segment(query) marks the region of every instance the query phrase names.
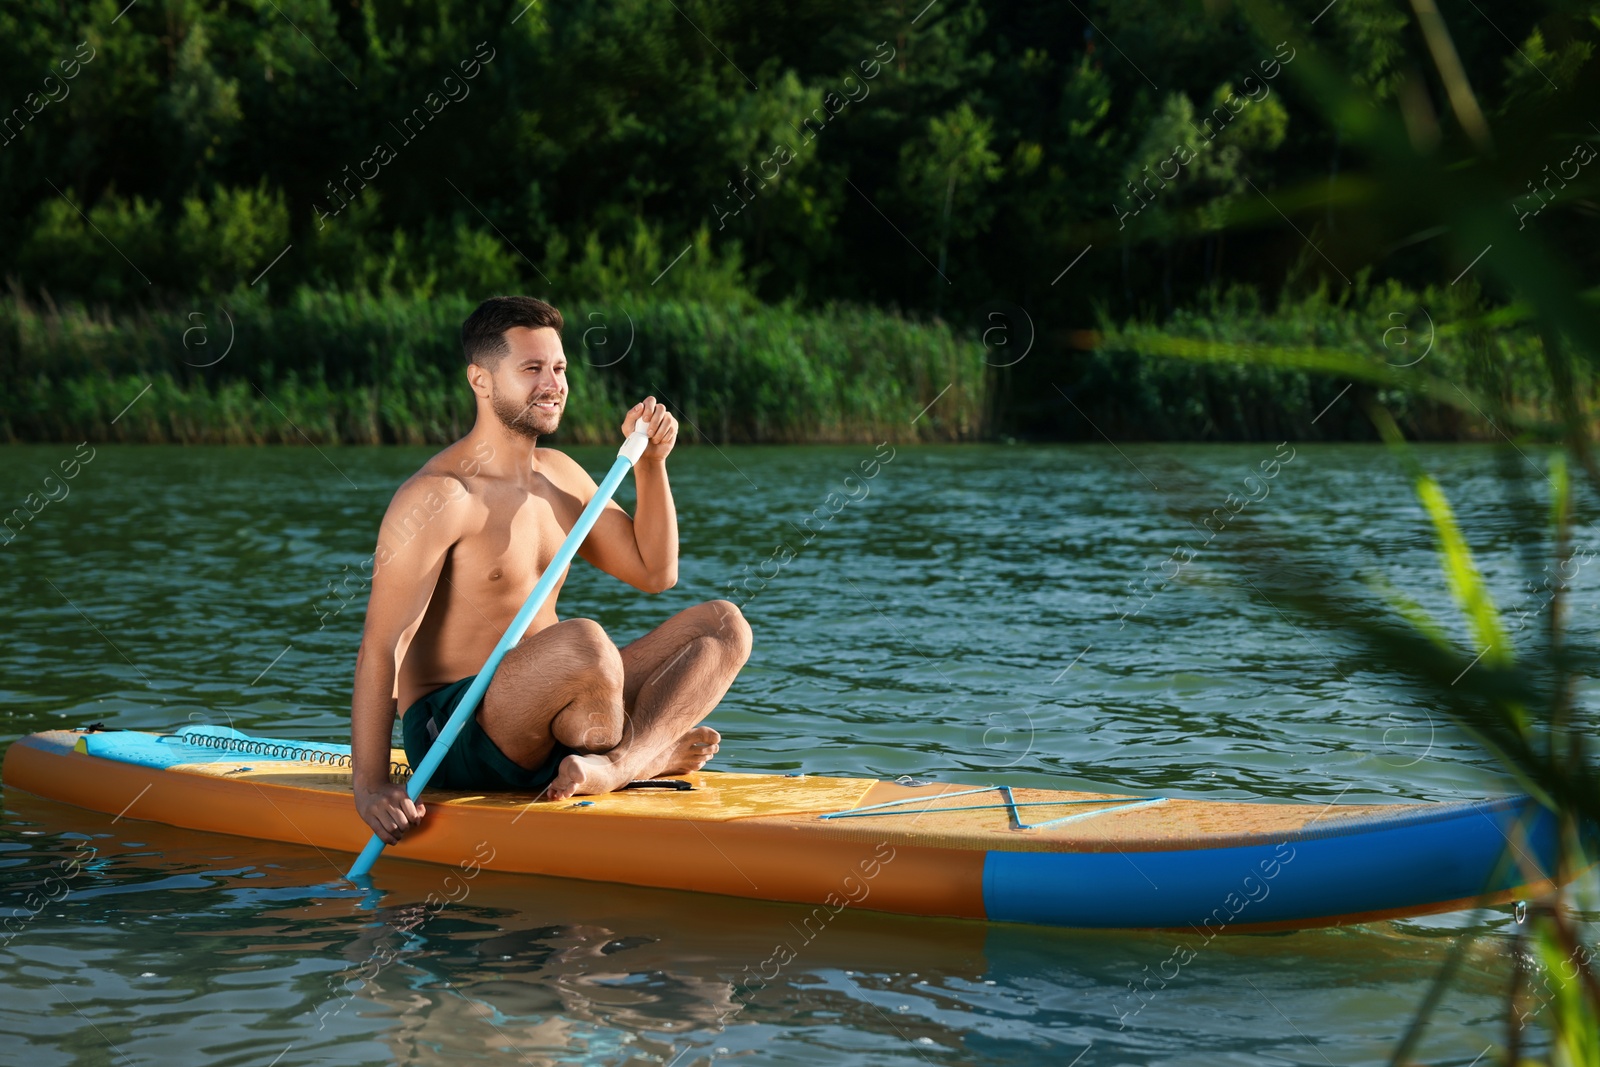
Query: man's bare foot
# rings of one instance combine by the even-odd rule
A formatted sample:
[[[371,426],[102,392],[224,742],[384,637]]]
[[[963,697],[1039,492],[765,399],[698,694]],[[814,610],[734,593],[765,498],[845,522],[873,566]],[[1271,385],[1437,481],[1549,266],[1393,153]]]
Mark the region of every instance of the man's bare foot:
[[[720,734],[710,727],[700,726],[686,731],[672,746],[653,761],[653,768],[640,765],[643,753],[625,751],[622,747],[603,754],[575,754],[566,756],[560,764],[557,775],[545,792],[544,800],[558,801],[577,795],[595,795],[614,791],[637,779],[665,777],[686,774],[703,768],[719,749]]]
[[[663,757],[662,766],[649,777],[667,777],[686,774],[699,770],[712,758],[719,749],[720,734],[714,728],[699,726],[686,732]]]
[[[632,777],[626,764],[615,760],[608,754],[575,754],[566,756],[559,766],[557,775],[545,792],[544,799],[551,801],[563,800],[576,795],[593,795],[611,792],[627,783]]]

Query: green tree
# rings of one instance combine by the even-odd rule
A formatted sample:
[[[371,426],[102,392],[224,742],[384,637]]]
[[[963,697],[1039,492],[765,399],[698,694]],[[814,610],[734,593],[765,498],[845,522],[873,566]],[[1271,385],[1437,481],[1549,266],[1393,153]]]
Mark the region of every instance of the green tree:
[[[986,191],[1002,175],[998,156],[991,148],[992,122],[977,115],[969,104],[963,103],[945,114],[929,119],[923,138],[903,145],[900,156],[901,181],[910,198],[922,205],[937,235],[938,272],[944,275],[950,239],[964,240],[984,232],[995,208]]]

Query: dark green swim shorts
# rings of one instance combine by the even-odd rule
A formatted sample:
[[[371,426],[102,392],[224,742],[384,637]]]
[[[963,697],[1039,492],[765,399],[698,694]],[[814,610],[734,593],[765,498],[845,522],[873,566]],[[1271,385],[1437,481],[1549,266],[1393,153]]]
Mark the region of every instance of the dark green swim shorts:
[[[526,769],[505,756],[486,733],[474,713],[450,747],[438,769],[429,782],[432,787],[451,790],[515,791],[542,792],[555,777],[562,760],[575,751],[557,742],[546,760],[535,770]],[[417,700],[405,713],[402,728],[403,744],[410,766],[418,766],[475,678],[467,677],[443,687]]]

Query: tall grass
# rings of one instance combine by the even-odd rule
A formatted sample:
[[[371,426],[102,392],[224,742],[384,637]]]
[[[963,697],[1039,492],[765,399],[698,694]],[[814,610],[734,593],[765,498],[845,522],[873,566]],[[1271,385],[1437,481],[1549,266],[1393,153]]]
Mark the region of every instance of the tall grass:
[[[474,407],[460,375],[457,333],[473,302],[462,296],[301,290],[276,306],[247,291],[192,306],[121,313],[12,296],[0,300],[0,439],[255,443],[443,443],[469,429]],[[1488,411],[1503,408],[1535,433],[1558,420],[1562,402],[1546,369],[1542,335],[1516,308],[1488,311],[1473,286],[1415,292],[1358,279],[1354,290],[1334,296],[1327,287],[1267,307],[1247,288],[1217,294],[1160,322],[1103,323],[1091,349],[1062,361],[1037,353],[1040,369],[1091,421],[1055,420],[1029,430],[1048,437],[1110,435],[1118,440],[1369,439],[1376,435],[1357,403],[1339,404],[1308,425],[1353,380],[1391,409],[1410,437],[1437,439],[1494,438]],[[869,308],[836,306],[804,311],[745,300],[629,297],[565,307],[573,394],[560,438],[575,443],[611,441],[619,411],[646,394],[661,394],[685,417],[685,439],[741,442],[971,440],[1000,430],[1030,402],[1026,395],[998,405],[981,343],[944,327]],[[1586,414],[1596,409],[1595,380],[1580,367],[1569,394]],[[1060,397],[1044,386],[1036,390],[1053,409]]]
[[[475,303],[466,297],[301,290],[278,306],[245,291],[190,307],[117,314],[73,304],[33,303],[15,293],[0,302],[0,438],[15,440],[118,440],[144,442],[444,443],[469,429],[475,410],[461,371],[458,328]],[[835,306],[818,309],[630,297],[564,307],[572,395],[560,439],[575,443],[615,440],[623,409],[648,393],[663,397],[683,417],[685,439],[745,442],[966,440],[984,434],[986,370],[982,345],[947,328],[875,309]]]
[[[1415,293],[1392,281],[1370,286],[1363,274],[1349,288],[1324,284],[1304,295],[1264,306],[1255,290],[1241,288],[1214,294],[1197,306],[1181,309],[1161,321],[1103,322],[1092,351],[1078,358],[1063,380],[1074,400],[1113,438],[1162,437],[1173,439],[1378,439],[1360,400],[1375,399],[1390,412],[1410,439],[1500,440],[1492,413],[1508,413],[1514,425],[1544,440],[1559,438],[1563,404],[1570,399],[1591,424],[1600,405],[1600,382],[1582,366],[1562,390],[1549,373],[1543,337],[1524,309],[1489,306],[1475,285],[1437,286]],[[1357,386],[1347,403],[1329,406],[1353,382]]]

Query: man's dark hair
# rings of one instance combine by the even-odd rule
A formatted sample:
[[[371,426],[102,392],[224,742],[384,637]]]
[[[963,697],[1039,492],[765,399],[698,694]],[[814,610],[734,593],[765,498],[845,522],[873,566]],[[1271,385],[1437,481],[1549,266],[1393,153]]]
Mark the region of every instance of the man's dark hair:
[[[476,363],[491,370],[510,349],[504,335],[508,329],[520,327],[534,329],[548,327],[560,334],[564,325],[561,313],[553,306],[536,298],[524,296],[499,296],[484,300],[466,319],[462,328],[463,355],[467,364]]]

